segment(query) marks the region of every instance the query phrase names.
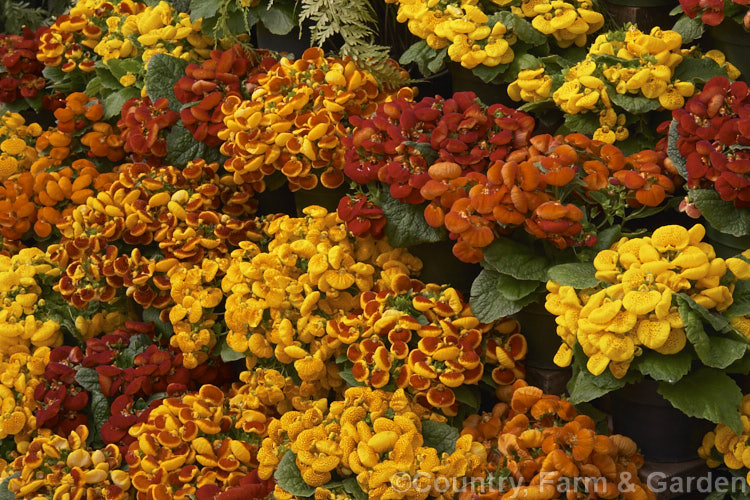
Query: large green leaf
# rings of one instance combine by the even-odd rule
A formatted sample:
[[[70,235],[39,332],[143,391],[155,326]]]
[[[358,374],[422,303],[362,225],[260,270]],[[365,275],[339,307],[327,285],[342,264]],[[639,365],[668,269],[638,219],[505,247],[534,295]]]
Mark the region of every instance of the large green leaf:
[[[356,478],[357,477],[350,477],[343,480],[342,482],[344,490],[356,500],[368,500],[368,495],[363,491]]]
[[[742,399],[742,392],[735,382],[727,375],[718,370],[702,367],[689,374],[673,385],[663,381],[659,385],[658,392],[666,398],[673,406],[689,416],[707,419],[717,424],[722,423],[728,426],[738,435],[742,432],[743,426],[740,416],[739,409]]]
[[[566,114],[564,122],[557,133],[563,134],[576,133],[576,132],[591,136],[600,126],[598,119],[598,115],[591,113],[581,113],[577,114]]]
[[[687,374],[690,370],[693,359],[692,351],[684,349],[678,353],[670,355],[664,355],[654,351],[647,351],[637,359],[635,365],[640,372],[644,375],[659,381],[663,381],[671,383],[675,383]]]
[[[169,107],[174,111],[179,111],[181,106],[174,93],[174,86],[179,79],[185,75],[185,69],[188,63],[184,60],[179,58],[164,54],[155,54],[149,61],[145,78],[145,86],[147,94],[152,101],[165,96],[169,101]]]
[[[136,75],[143,69],[143,62],[139,59],[127,58],[129,59],[118,59],[114,58],[107,61],[105,65],[111,72],[114,77],[118,80],[128,73]]]
[[[696,84],[702,84],[708,81],[715,76],[719,76],[728,77],[726,71],[713,60],[709,58],[705,57],[698,58],[694,57],[685,57],[679,65],[675,68],[673,80],[689,82]]]
[[[692,19],[685,15],[684,15],[677,20],[672,29],[672,30],[678,32],[682,37],[683,44],[687,44],[701,37],[704,32],[705,26],[700,17],[698,15]]]
[[[94,419],[93,426],[96,429],[101,429],[111,415],[110,410],[110,405],[108,400],[100,391],[94,391],[91,395],[91,404],[92,414]]]
[[[679,138],[679,134],[677,129],[678,125],[676,120],[673,120],[670,126],[668,138],[668,143],[667,152],[670,159],[681,176],[687,181],[688,176],[685,158],[680,153],[677,145],[677,141]]]
[[[522,299],[535,291],[539,286],[539,282],[532,280],[520,280],[508,275],[502,274],[498,274],[496,285],[500,294],[510,301],[517,301]]]
[[[482,322],[487,323],[516,313],[532,302],[537,298],[537,294],[532,293],[517,300],[510,300],[506,298],[500,290],[500,273],[493,270],[483,269],[474,281],[472,285],[471,292],[470,304],[473,314]]]
[[[378,203],[385,213],[386,221],[385,233],[390,244],[395,247],[406,247],[418,245],[424,243],[432,243],[449,239],[448,234],[444,227],[434,228],[427,223],[424,217],[424,206],[407,204],[393,198],[387,190],[382,190],[378,199]]]
[[[439,51],[430,47],[425,40],[421,40],[411,45],[402,55],[399,60],[400,64],[405,65],[412,63],[416,63],[420,73],[424,75],[430,75],[442,69],[447,55],[447,50],[443,50]]]
[[[453,389],[456,399],[456,401],[473,409],[478,411],[480,404],[480,394],[476,386],[461,385]]]
[[[286,451],[279,464],[274,474],[274,477],[278,485],[290,494],[303,497],[308,497],[314,495],[315,487],[309,485],[304,481],[296,464],[296,455],[291,451]]]
[[[592,263],[569,263],[561,264],[548,268],[547,275],[549,279],[563,285],[571,286],[577,289],[591,288],[597,285],[600,281],[595,277],[596,269]]]
[[[750,280],[741,280],[736,282],[734,290],[732,294],[733,302],[726,312],[726,316],[730,318],[737,316],[744,316],[750,314]]]
[[[118,116],[120,115],[122,108],[126,101],[134,97],[140,97],[140,91],[134,87],[123,87],[119,90],[109,94],[105,97],[103,102],[104,110],[104,118],[106,119]]]
[[[193,159],[205,157],[206,147],[204,143],[196,141],[190,132],[181,123],[177,123],[167,135],[167,155],[165,159],[166,164],[172,165],[176,167],[184,167]]]
[[[101,391],[98,373],[94,368],[91,368],[80,366],[77,370],[75,378],[76,382],[87,391],[92,392]]]
[[[499,237],[484,250],[484,262],[490,267],[498,272],[512,276],[518,279],[527,280],[546,281],[549,262],[545,257],[536,253],[534,248],[515,241],[507,237]]]
[[[615,91],[613,87],[610,86],[610,90],[608,90],[608,94],[612,102],[626,111],[633,114],[643,114],[658,109],[661,105],[658,99],[649,99],[640,95],[620,94]]]
[[[489,66],[480,65],[472,69],[472,73],[481,80],[486,83],[490,83],[496,80],[500,81],[499,77],[505,73],[508,68],[508,65],[499,65],[491,67]]]
[[[191,21],[195,21],[199,19],[206,19],[214,17],[217,13],[221,5],[221,0],[190,0],[190,17]]]
[[[750,209],[746,208],[739,209],[734,207],[732,202],[722,200],[718,192],[712,189],[688,189],[689,199],[694,202],[704,217],[713,228],[721,232],[730,234],[734,236],[742,236],[750,234]]]
[[[491,25],[498,21],[502,23],[509,31],[512,30],[518,37],[521,40],[532,46],[539,46],[547,43],[547,37],[542,33],[535,29],[532,24],[519,16],[509,11],[501,11],[491,16]]]
[[[626,384],[636,382],[642,379],[641,374],[635,370],[629,370],[622,379],[616,379],[608,369],[601,374],[597,376],[589,372],[586,366],[588,359],[580,345],[576,342],[573,348],[574,353],[573,360],[573,375],[567,386],[570,396],[570,400],[573,404],[577,404],[590,401],[618,389],[623,388]]]
[[[294,11],[294,3],[290,2],[277,1],[269,6],[262,4],[254,8],[263,25],[273,34],[278,35],[285,35],[291,32],[296,25],[296,21]]]
[[[675,296],[679,304],[683,303],[690,307],[693,311],[697,312],[704,322],[710,325],[715,331],[723,333],[732,333],[732,329],[725,317],[720,314],[709,311],[704,307],[699,304],[693,299],[685,293],[680,293]]]
[[[445,452],[450,454],[454,452],[456,443],[459,437],[459,433],[457,429],[445,423],[441,423],[428,420],[422,420],[422,433],[424,441],[424,446],[436,449],[438,456]]]
[[[692,344],[701,362],[707,366],[724,369],[743,356],[747,350],[747,344],[727,337],[715,335],[709,336],[706,331],[700,314],[683,301],[679,303],[679,311],[685,327],[687,338]]]

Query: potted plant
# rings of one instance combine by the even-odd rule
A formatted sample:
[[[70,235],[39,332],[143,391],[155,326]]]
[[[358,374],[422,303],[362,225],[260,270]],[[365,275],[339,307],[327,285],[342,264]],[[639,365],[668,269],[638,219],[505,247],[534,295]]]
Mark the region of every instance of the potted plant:
[[[747,313],[748,304],[745,298],[750,268],[744,257],[725,259],[716,256],[711,245],[704,242],[705,228],[698,224],[689,229],[678,225],[662,226],[645,238],[621,238],[609,248],[599,252],[594,259],[596,285],[591,287],[549,280],[545,308],[557,316],[558,334],[563,340],[554,361],[561,366],[573,365],[573,375],[569,387],[572,403],[589,401],[608,393],[645,380],[634,396],[634,385],[616,394],[623,403],[614,414],[615,432],[625,428],[651,459],[677,461],[690,458],[697,446],[687,446],[688,457],[676,455],[675,445],[684,451],[686,441],[700,439],[700,432],[687,420],[680,439],[671,439],[670,426],[680,426],[680,414],[725,424],[738,434],[743,429],[738,409],[741,397],[741,390],[728,374],[747,372],[748,330],[737,320]],[[670,418],[646,417],[645,412],[654,407],[664,417],[666,404],[660,401],[659,394],[678,411]],[[627,415],[638,415],[651,423],[647,426],[629,426],[634,420]]]
[[[720,256],[731,257],[750,247],[750,187],[747,187],[750,178],[743,166],[750,163],[750,155],[746,148],[750,131],[750,120],[744,116],[750,107],[750,92],[744,82],[731,82],[724,78],[716,77],[708,82],[702,92],[687,101],[684,107],[674,111],[669,131],[669,156],[675,167],[686,180],[687,195],[681,206],[684,211],[694,217],[702,216],[708,223],[708,234]]]
[[[387,0],[399,4],[398,21],[407,22],[410,31],[422,40],[415,43],[405,52],[400,60],[403,65],[415,61],[423,75],[434,74],[448,65],[452,74],[454,91],[474,91],[487,103],[509,103],[505,95],[506,91],[496,84],[506,84],[515,79],[519,71],[537,66],[541,57],[547,56],[550,52],[564,54],[587,44],[588,36],[598,31],[604,24],[604,16],[593,9],[591,2],[575,0],[561,4],[555,8],[549,0],[534,3],[509,1],[478,3],[413,1]]]

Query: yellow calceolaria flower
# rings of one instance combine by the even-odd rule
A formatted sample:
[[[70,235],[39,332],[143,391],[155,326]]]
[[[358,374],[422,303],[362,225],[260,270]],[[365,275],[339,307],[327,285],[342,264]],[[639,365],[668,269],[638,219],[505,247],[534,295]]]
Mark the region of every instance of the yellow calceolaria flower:
[[[450,59],[469,69],[482,65],[492,67],[512,62],[515,56],[512,47],[518,40],[517,35],[494,17],[490,17],[477,0],[454,0],[439,2],[435,0],[385,0],[398,5],[397,21],[406,23],[413,34],[425,40],[429,47],[438,50],[447,47]],[[492,0],[496,7],[525,19],[539,32],[553,40],[557,46],[564,48],[574,44],[580,47],[586,46],[587,36],[601,29],[604,23],[604,16],[594,10],[591,0],[524,0],[519,7],[510,0]]]
[[[42,131],[41,127],[36,122],[27,126],[23,117],[16,113],[6,112],[0,119],[0,162],[0,181],[3,181],[15,175],[28,170],[38,157],[35,147],[35,141]]]
[[[702,242],[705,232],[704,226],[698,224],[689,229],[676,225],[664,226],[655,230],[650,238],[622,238],[609,249],[599,252],[593,262],[597,278],[606,285],[580,291],[552,282],[547,283],[546,309],[557,317],[557,332],[563,342],[555,358],[556,365],[567,366],[572,361],[572,347],[577,341],[588,358],[587,368],[596,376],[608,369],[618,378],[625,375],[631,362],[647,348],[666,355],[680,352],[686,345],[685,326],[677,306],[676,295],[683,294],[710,311],[726,311],[732,303],[733,281],[725,279],[730,264],[717,257],[711,245]],[[743,322],[744,318],[733,320],[736,328],[747,335],[750,327]]]
[[[750,437],[750,395],[744,395],[739,409],[743,428],[742,432],[738,437],[733,430],[723,424],[719,424],[704,436],[698,452],[699,456],[706,461],[709,467],[715,468],[723,465],[734,471],[745,473],[746,481],[750,482],[750,448],[747,444]]]
[[[232,254],[232,260],[221,283],[222,291],[227,294],[225,318],[229,331],[226,340],[229,347],[254,359],[274,359],[284,364],[293,365],[303,382],[325,381],[328,385],[339,378],[330,374],[327,366],[337,349],[325,342],[327,319],[355,310],[359,303],[359,294],[372,290],[379,281],[385,288],[393,276],[413,273],[421,268],[421,262],[404,251],[392,249],[384,240],[358,239],[351,237],[336,213],[329,213],[319,205],[304,208],[304,217],[296,218],[284,216],[271,220],[263,230],[270,239],[265,252],[252,242],[244,242]]]
[[[459,438],[454,453],[439,455],[435,449],[424,445],[422,421],[445,422],[444,418],[430,413],[414,402],[400,389],[393,393],[361,387],[347,389],[343,399],[329,404],[324,399],[308,410],[288,412],[270,423],[268,435],[258,452],[258,474],[263,479],[271,478],[285,453],[294,453],[304,482],[321,492],[334,474],[344,478],[355,478],[362,489],[371,498],[413,498],[392,482],[403,475],[431,477],[424,492],[428,496],[435,484],[448,483],[472,470],[482,459],[472,446],[472,436],[466,435]]]
[[[0,354],[0,439],[14,438],[19,449],[25,449],[31,435],[36,429],[36,420],[33,414],[37,407],[34,395],[35,389],[43,379],[45,369],[49,361],[50,351],[49,347],[38,347],[31,353],[27,347],[18,344],[10,354]]]
[[[22,249],[12,257],[0,256],[0,305],[0,354],[12,354],[20,347],[29,348],[45,346],[53,348],[62,344],[62,332],[58,323],[48,318],[45,297],[52,293],[51,282],[60,275],[60,269],[53,265],[42,250],[33,247]]]
[[[59,436],[45,429],[28,445],[28,450],[7,466],[6,474],[17,474],[8,481],[8,489],[19,498],[111,498],[112,492],[119,492],[122,498],[128,497],[131,484],[129,474],[121,469],[124,460],[117,446],[111,443],[102,449],[92,450],[86,447],[86,440],[89,434],[88,428],[81,425],[71,432],[68,437]]]
[[[224,274],[229,266],[229,259],[218,257],[212,259],[206,258],[198,265],[191,266],[183,264],[172,267],[167,274],[171,284],[170,294],[175,303],[169,312],[169,319],[174,329],[174,334],[170,339],[170,344],[183,352],[183,365],[191,369],[206,361],[217,341],[213,328],[219,316],[212,310],[220,304],[224,297],[222,290],[218,287],[217,272],[219,277]]]

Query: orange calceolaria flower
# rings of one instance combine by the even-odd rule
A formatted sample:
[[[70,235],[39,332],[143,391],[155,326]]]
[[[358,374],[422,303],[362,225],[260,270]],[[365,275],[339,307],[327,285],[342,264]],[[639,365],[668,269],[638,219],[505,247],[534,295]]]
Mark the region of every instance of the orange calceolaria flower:
[[[463,423],[462,437],[468,435],[485,447],[487,459],[477,476],[488,478],[487,484],[477,483],[459,495],[459,500],[469,500],[483,487],[481,498],[491,499],[534,498],[544,499],[563,498],[578,498],[582,495],[595,495],[599,498],[617,498],[621,491],[618,486],[624,478],[630,487],[622,498],[643,500],[656,499],[655,494],[638,479],[638,470],[643,464],[643,458],[638,454],[636,444],[627,437],[619,435],[608,436],[596,434],[595,423],[590,417],[578,414],[570,403],[556,396],[546,395],[539,389],[519,381],[514,384],[510,404],[499,402],[490,413],[469,416]],[[497,483],[497,474],[507,470],[512,481]]]

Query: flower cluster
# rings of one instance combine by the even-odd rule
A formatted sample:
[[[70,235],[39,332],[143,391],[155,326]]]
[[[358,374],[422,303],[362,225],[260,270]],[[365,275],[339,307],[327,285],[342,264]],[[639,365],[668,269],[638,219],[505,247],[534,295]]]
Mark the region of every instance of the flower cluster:
[[[372,201],[368,197],[365,193],[359,193],[342,197],[337,207],[337,215],[346,225],[347,229],[354,235],[360,237],[366,237],[370,236],[376,239],[382,238],[385,233],[386,220],[384,211]]]
[[[210,147],[220,146],[223,141],[218,137],[219,132],[226,129],[222,103],[231,95],[242,97],[244,89],[254,89],[257,85],[260,77],[279,61],[269,56],[264,58],[261,52],[247,52],[238,44],[226,51],[212,50],[209,58],[200,65],[191,62],[186,68],[186,75],[178,80],[174,87],[175,96],[183,104],[198,103],[179,112],[182,123],[191,133],[195,140],[203,142]]]
[[[138,491],[139,497],[152,498],[172,498],[193,495],[199,498],[213,498],[221,492],[240,485],[240,481],[253,471],[259,442],[246,433],[235,434],[234,424],[238,413],[229,408],[225,394],[216,386],[208,384],[202,386],[197,393],[190,393],[178,398],[167,398],[158,406],[151,411],[146,422],[134,424],[128,432],[135,438],[125,455],[132,487]]]
[[[332,363],[336,348],[326,342],[326,324],[330,317],[356,309],[359,304],[358,294],[374,289],[376,281],[383,280],[387,284],[391,277],[401,274],[409,274],[421,268],[421,262],[403,250],[390,248],[384,241],[376,242],[371,239],[356,239],[350,236],[334,212],[329,214],[323,207],[312,206],[304,209],[305,218],[278,217],[270,222],[263,232],[271,239],[265,252],[251,241],[244,242],[232,254],[232,261],[222,282],[222,290],[227,294],[225,318],[229,331],[226,340],[230,349],[256,359],[273,359],[284,364],[292,364],[303,382],[339,384],[336,365]]]
[[[178,113],[169,109],[169,102],[167,98],[162,97],[153,102],[147,97],[140,98],[134,97],[124,103],[121,112],[121,119],[116,123],[121,132],[120,136],[125,152],[130,153],[134,161],[158,164],[167,153],[166,133],[178,122],[180,118]]]
[[[117,446],[109,445],[101,449],[93,450],[86,446],[89,431],[86,426],[81,425],[71,432],[67,438],[47,431],[42,433],[29,444],[27,451],[9,464],[7,472],[18,475],[8,481],[8,490],[18,498],[33,498],[43,496],[50,496],[85,498],[124,498],[131,486],[129,474],[122,470],[123,458]]]
[[[28,170],[38,157],[35,147],[37,138],[42,134],[42,129],[37,123],[26,125],[24,118],[20,114],[6,112],[0,119],[3,123],[0,127],[0,181],[4,181],[20,171]]]
[[[686,164],[688,188],[713,188],[718,192],[722,200],[731,201],[737,209],[750,206],[750,177],[746,174],[750,168],[750,155],[745,148],[750,143],[748,139],[750,135],[750,92],[747,85],[743,82],[730,83],[726,78],[717,77],[710,80],[701,92],[688,101],[683,108],[673,111],[673,116],[676,122],[677,138],[676,145]]]
[[[493,330],[493,325],[482,324],[472,315],[468,306],[454,289],[431,284],[425,286],[402,275],[391,280],[396,289],[363,293],[360,297],[360,313],[351,313],[343,317],[329,320],[326,327],[327,335],[324,343],[332,347],[345,346],[347,358],[353,363],[352,374],[356,380],[374,388],[393,386],[406,390],[419,405],[451,415],[457,415],[458,403],[454,390],[477,384],[484,375],[484,364],[495,361],[498,365],[491,375],[497,384],[509,385],[525,374],[523,361],[526,351],[526,343],[515,320],[508,320]],[[487,345],[487,356],[483,355],[482,345]]]
[[[572,0],[568,2],[544,0],[531,2],[525,0],[520,6],[510,0],[495,0],[490,11],[476,1],[468,0],[441,2],[422,0],[387,0],[388,3],[399,4],[397,18],[399,22],[407,22],[410,32],[425,40],[430,48],[438,50],[446,48],[450,59],[469,69],[482,65],[492,67],[510,64],[515,58],[513,47],[520,39],[513,24],[504,25],[495,13],[512,11],[514,17],[530,19],[533,28],[542,34],[555,40],[557,46],[563,48],[575,45],[582,48],[586,43],[587,36],[596,32],[604,25],[604,16],[595,10],[590,0]]]
[[[46,28],[41,28],[34,32],[24,26],[22,35],[16,35],[0,34],[0,67],[4,68],[0,73],[0,103],[12,103],[23,98],[31,99],[37,97],[46,85],[46,81],[42,75],[43,65],[37,61],[36,55],[39,49],[39,38]]]
[[[689,229],[676,225],[664,226],[655,230],[651,237],[635,238],[623,238],[609,249],[599,252],[594,261],[596,277],[608,285],[580,291],[549,281],[546,309],[557,316],[558,334],[564,342],[555,357],[555,363],[561,366],[569,366],[573,353],[572,348],[577,341],[588,358],[587,367],[593,375],[599,375],[608,368],[615,377],[622,378],[627,372],[632,361],[646,349],[667,355],[679,353],[685,346],[687,339],[683,319],[672,299],[679,294],[685,294],[707,310],[725,311],[732,303],[733,284],[722,281],[728,269],[724,259],[716,257],[712,246],[702,242],[705,232],[704,226],[698,224]]]
[[[83,308],[92,301],[111,302],[121,290],[145,307],[153,306],[161,309],[171,305],[170,284],[167,272],[180,262],[190,264],[217,257],[226,256],[241,241],[259,238],[254,219],[237,219],[221,211],[226,207],[227,211],[241,216],[250,212],[249,195],[218,183],[218,163],[208,164],[202,160],[193,160],[181,171],[171,166],[154,169],[143,163],[121,165],[119,177],[107,190],[91,196],[58,225],[63,237],[60,244],[50,245],[48,252],[65,270],[58,287],[63,296],[77,307]],[[161,260],[144,256],[138,247],[154,242],[159,246]],[[121,241],[127,250],[123,251],[116,246]]]
[[[698,451],[699,456],[707,462],[708,466],[714,468],[723,465],[734,471],[746,473],[746,479],[750,484],[750,452],[745,453],[748,448],[747,439],[750,434],[750,395],[744,395],[739,409],[743,426],[743,431],[739,436],[725,424],[719,424],[704,436],[701,446]]]
[[[267,437],[258,453],[260,478],[269,478],[289,452],[294,457],[304,483],[317,489],[315,494],[332,495],[327,485],[339,479],[355,478],[360,488],[371,498],[411,498],[393,482],[403,474],[413,477],[419,473],[425,478],[425,496],[438,484],[468,475],[483,464],[483,457],[474,451],[479,448],[470,436],[461,437],[455,444],[455,452],[441,454],[424,442],[423,429],[429,424],[440,422],[439,418],[410,400],[402,389],[389,393],[368,388],[349,388],[342,399],[329,404],[324,399],[306,411],[290,411],[270,423]]]
[[[510,404],[498,403],[490,413],[469,416],[463,423],[462,437],[469,436],[482,445],[486,459],[479,477],[485,477],[485,484],[472,482],[472,488],[489,498],[559,498],[577,498],[583,496],[602,498],[618,498],[622,490],[618,485],[628,484],[627,498],[649,500],[656,498],[653,492],[638,479],[638,470],[643,464],[643,459],[638,453],[636,443],[621,434],[608,436],[595,433],[595,422],[588,416],[579,414],[569,402],[558,397],[544,394],[540,389],[519,382],[514,385]]]
[[[229,95],[221,107],[226,129],[218,132],[218,137],[224,141],[220,151],[229,157],[224,166],[234,176],[235,182],[251,184],[259,192],[265,188],[264,177],[279,171],[288,179],[291,190],[312,189],[320,182],[327,188],[334,188],[343,184],[344,154],[342,140],[347,134],[348,122],[354,117],[371,115],[380,103],[393,94],[389,89],[381,89],[378,82],[370,72],[359,69],[352,59],[325,58],[322,48],[309,48],[299,59],[291,60],[284,58],[260,78],[250,100],[243,100],[239,95]],[[404,88],[397,92],[400,96],[411,97],[412,89]]]
[[[680,0],[680,6],[685,14],[692,19],[700,15],[700,20],[705,24],[711,26],[717,26],[723,22],[726,16],[739,20],[741,17],[742,23],[746,29],[750,29],[750,0],[731,0],[727,2],[723,0]]]
[[[34,396],[36,388],[42,381],[46,366],[50,358],[50,347],[39,347],[31,351],[26,347],[21,345],[15,348],[13,352],[0,354],[0,396],[2,403],[0,410],[0,439],[6,440],[13,436],[20,452],[25,452],[31,436],[36,427],[36,420],[33,413],[37,406]]]

